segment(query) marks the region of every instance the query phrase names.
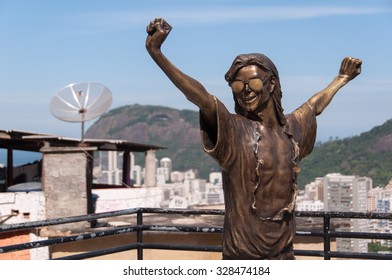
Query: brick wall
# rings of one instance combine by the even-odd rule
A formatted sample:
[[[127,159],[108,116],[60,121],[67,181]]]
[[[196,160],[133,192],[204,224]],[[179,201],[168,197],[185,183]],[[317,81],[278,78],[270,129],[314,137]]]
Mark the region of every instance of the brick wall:
[[[17,244],[30,242],[29,231],[25,230],[27,231],[22,231],[14,233],[13,232],[7,233],[0,233],[0,247]],[[0,255],[0,260],[29,260],[30,258],[30,250],[24,250],[20,251],[12,252],[1,254]]]

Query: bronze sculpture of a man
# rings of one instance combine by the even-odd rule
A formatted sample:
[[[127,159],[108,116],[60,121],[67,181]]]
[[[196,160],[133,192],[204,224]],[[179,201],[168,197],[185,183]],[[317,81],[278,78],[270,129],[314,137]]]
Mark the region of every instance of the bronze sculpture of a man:
[[[163,19],[155,19],[147,27],[146,47],[152,58],[179,90],[183,92],[187,99],[200,108],[200,126],[204,150],[218,162],[222,170],[226,214],[225,214],[223,238],[223,259],[294,259],[293,240],[295,233],[295,221],[294,212],[297,189],[297,176],[300,171],[299,161],[312,151],[316,136],[316,116],[322,113],[339,89],[357,76],[361,71],[361,60],[349,57],[345,58],[342,62],[339,74],[325,89],[317,93],[292,113],[284,116],[281,101],[282,95],[278,72],[272,61],[264,55],[256,53],[239,55],[235,59],[225,77],[233,93],[236,114],[231,114],[221,102],[197,81],[183,73],[166,58],[161,51],[161,46],[171,30],[171,26]]]

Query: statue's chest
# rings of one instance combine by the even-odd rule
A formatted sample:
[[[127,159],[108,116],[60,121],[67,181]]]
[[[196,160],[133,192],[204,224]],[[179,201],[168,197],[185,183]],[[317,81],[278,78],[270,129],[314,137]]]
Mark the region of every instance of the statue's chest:
[[[256,175],[259,176],[263,173],[263,181],[269,180],[273,177],[279,177],[279,180],[290,180],[292,177],[292,161],[293,157],[292,152],[292,143],[286,134],[282,131],[270,131],[261,127],[256,132],[254,152],[256,161],[257,159],[256,170]]]

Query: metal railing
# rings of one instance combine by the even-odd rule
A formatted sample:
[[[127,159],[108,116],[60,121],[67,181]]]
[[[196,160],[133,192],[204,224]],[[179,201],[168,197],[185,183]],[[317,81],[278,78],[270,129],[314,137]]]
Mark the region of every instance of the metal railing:
[[[136,233],[136,242],[134,243],[58,258],[56,259],[83,259],[132,250],[137,250],[137,260],[143,260],[143,249],[157,249],[172,250],[218,252],[222,251],[222,246],[216,246],[193,244],[167,244],[145,243],[143,239],[145,232],[157,231],[162,232],[184,232],[221,234],[223,230],[222,226],[212,227],[203,226],[171,225],[149,225],[144,223],[145,214],[174,215],[172,214],[189,215],[207,215],[224,216],[224,210],[195,210],[173,209],[151,208],[135,208],[125,210],[71,217],[24,223],[4,225],[0,225],[0,234],[8,232],[12,232],[26,230],[33,230],[44,227],[86,221],[95,221],[108,218],[130,215],[136,215],[136,221],[135,225],[113,228],[102,230],[96,230],[92,232],[43,240],[0,247],[0,254],[22,250],[39,248],[52,245],[99,238],[107,236]],[[329,261],[331,258],[366,259],[377,259],[392,260],[392,253],[370,253],[348,252],[331,251],[331,239],[338,238],[366,239],[377,240],[392,240],[392,233],[360,232],[348,232],[331,230],[331,219],[378,219],[392,220],[392,213],[364,213],[342,212],[319,212],[296,212],[296,217],[318,218],[322,218],[322,229],[310,230],[297,230],[296,235],[304,237],[315,237],[322,238],[324,246],[322,250],[294,250],[295,256],[304,256],[319,257]]]

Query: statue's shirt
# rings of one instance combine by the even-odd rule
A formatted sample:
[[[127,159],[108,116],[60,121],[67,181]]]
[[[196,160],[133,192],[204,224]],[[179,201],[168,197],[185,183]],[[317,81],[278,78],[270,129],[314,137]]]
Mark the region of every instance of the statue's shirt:
[[[291,114],[286,115],[287,127],[272,131],[257,122],[236,114],[231,114],[220,101],[216,100],[217,112],[216,116],[217,129],[211,129],[206,123],[211,123],[200,114],[200,124],[204,150],[218,162],[222,169],[223,183],[226,211],[223,238],[223,258],[242,259],[253,259],[280,258],[288,246],[292,247],[292,241],[295,234],[295,222],[293,213],[295,205],[295,197],[297,189],[297,175],[299,171],[298,162],[313,150],[316,134],[316,118],[314,110],[309,104],[305,103]]]

